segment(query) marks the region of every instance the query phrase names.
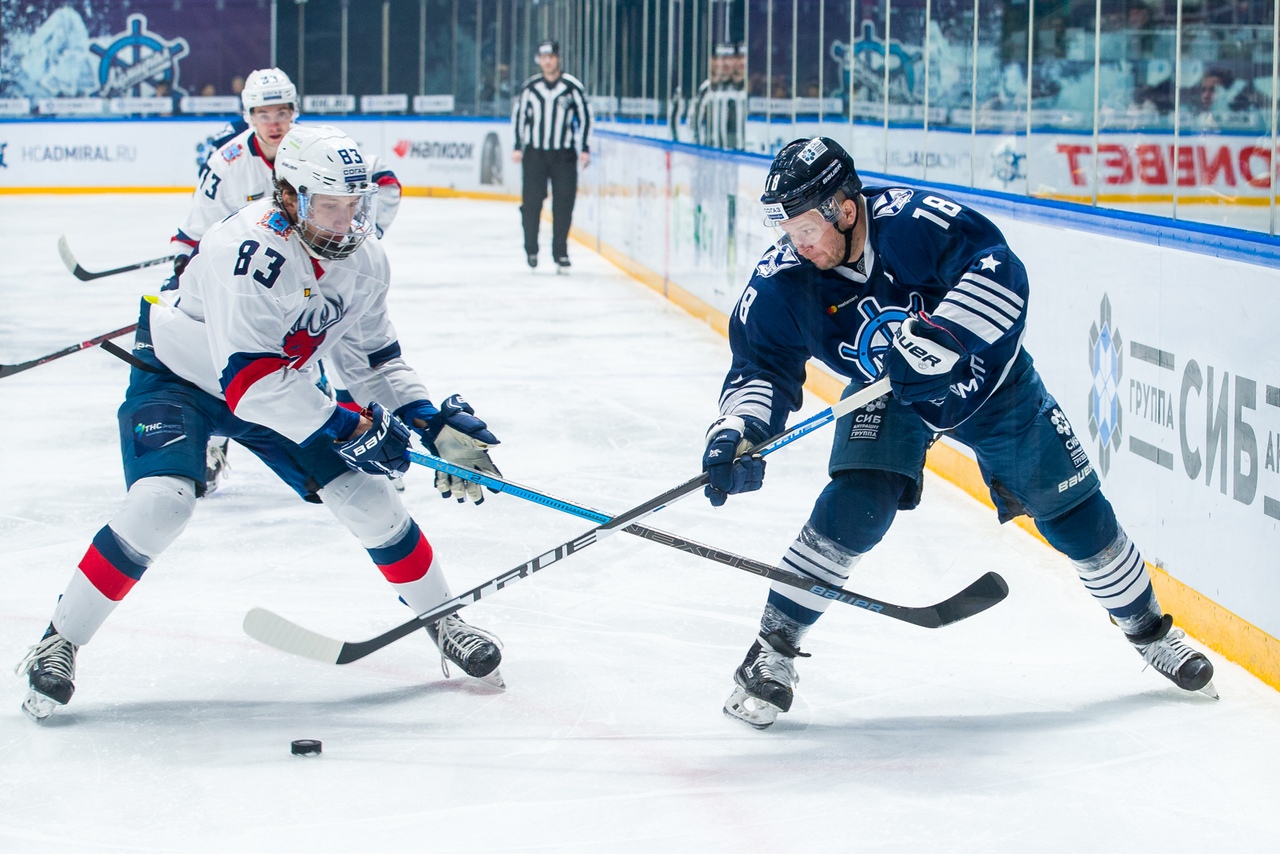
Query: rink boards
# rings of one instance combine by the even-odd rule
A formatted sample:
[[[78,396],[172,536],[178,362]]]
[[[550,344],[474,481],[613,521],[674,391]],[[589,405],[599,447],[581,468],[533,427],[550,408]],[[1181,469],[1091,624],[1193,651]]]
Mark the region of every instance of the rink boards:
[[[954,187],[910,185],[944,194],[992,216],[1023,260],[1032,280],[1027,346],[1093,462],[1122,521],[1152,566],[1164,602],[1194,634],[1280,688],[1280,574],[1275,573],[1280,535],[1280,353],[1265,333],[1280,325],[1276,242],[1243,232],[1118,213],[1097,212]],[[594,139],[592,167],[582,173],[575,223],[576,237],[721,330],[758,257],[773,238],[761,222],[757,200],[768,161],[759,155],[732,154],[603,131]],[[152,121],[0,122],[0,192],[187,191],[194,183],[195,169],[222,120],[161,119]],[[395,171],[408,192],[510,197],[519,193],[519,170],[510,161],[511,138],[508,123],[485,120],[333,119]],[[985,499],[975,465],[963,449],[943,443],[930,458],[934,469]],[[841,384],[815,370],[809,388],[831,400]],[[867,185],[893,183],[882,175],[866,174]],[[873,349],[885,341],[859,342]]]

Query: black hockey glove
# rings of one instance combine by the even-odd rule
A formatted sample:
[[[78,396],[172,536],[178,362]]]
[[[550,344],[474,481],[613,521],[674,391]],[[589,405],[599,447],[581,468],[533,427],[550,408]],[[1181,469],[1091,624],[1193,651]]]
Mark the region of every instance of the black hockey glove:
[[[474,409],[459,395],[455,394],[446,399],[438,410],[428,401],[419,401],[402,407],[396,412],[418,432],[422,442],[432,454],[452,463],[496,477],[501,477],[501,473],[491,460],[487,448],[500,443],[484,421],[475,416]],[[476,504],[484,503],[484,494],[479,484],[441,472],[436,472],[435,483],[443,498],[453,497],[461,504],[468,498]]]
[[[956,370],[964,351],[963,346],[945,329],[932,323],[927,318],[912,315],[903,321],[894,335],[893,346],[886,354],[884,364],[895,397],[904,404],[941,400],[947,396],[951,385],[959,378]]]
[[[181,276],[181,275],[190,261],[191,255],[179,254],[174,258],[173,265],[174,276]]]
[[[707,431],[707,442],[703,457],[703,470],[709,477],[704,493],[713,506],[722,506],[729,495],[761,489],[765,468],[765,460],[759,456],[739,456],[753,445],[767,438],[767,426],[757,419],[729,415],[718,418]]]
[[[372,474],[382,474],[390,478],[398,478],[409,468],[409,461],[407,455],[411,434],[405,424],[374,401],[363,414],[372,420],[372,428],[337,445],[337,451],[351,469]]]

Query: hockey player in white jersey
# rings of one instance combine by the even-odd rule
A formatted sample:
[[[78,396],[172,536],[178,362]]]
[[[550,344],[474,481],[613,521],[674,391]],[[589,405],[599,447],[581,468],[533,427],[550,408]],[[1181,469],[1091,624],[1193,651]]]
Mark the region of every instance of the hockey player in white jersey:
[[[250,72],[241,95],[247,128],[234,135],[209,156],[199,173],[199,182],[186,218],[170,242],[176,255],[174,273],[180,275],[199,241],[209,228],[247,204],[270,196],[273,189],[273,165],[279,145],[294,123],[299,111],[296,87],[285,73],[276,68]],[[401,196],[401,186],[395,175],[375,158],[370,167],[370,179],[377,187],[376,225],[379,238],[389,228],[397,212]],[[207,449],[208,491],[213,491],[227,466],[227,439],[215,436],[210,441]]]
[[[204,489],[206,440],[216,431],[247,447],[308,502],[321,503],[358,538],[395,592],[415,613],[424,613],[452,596],[431,546],[390,484],[409,467],[406,453],[413,430],[433,453],[459,464],[497,474],[486,448],[498,441],[459,395],[433,405],[421,380],[403,358],[386,305],[390,269],[379,241],[372,240],[377,190],[357,143],[333,127],[295,127],[282,139],[275,162],[276,188],[272,198],[252,203],[207,231],[176,289],[164,291],[154,304],[144,300],[134,348],[136,361],[119,419],[128,494],[119,510],[96,535],[55,608],[48,630],[19,666],[31,686],[22,708],[32,719],[43,720],[73,696],[77,649],[88,642],[149,566],[184,530]],[[491,634],[466,624],[455,614],[427,628],[443,656],[469,675],[499,685],[500,642]],[[365,409],[359,413],[339,406],[316,386],[316,362],[322,358],[336,365]],[[438,475],[440,490],[479,499],[479,490]]]

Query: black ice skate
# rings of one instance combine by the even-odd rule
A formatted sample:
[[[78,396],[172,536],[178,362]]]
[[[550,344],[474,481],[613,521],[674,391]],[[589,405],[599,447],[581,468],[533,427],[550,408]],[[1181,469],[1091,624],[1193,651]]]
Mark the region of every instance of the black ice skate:
[[[449,674],[448,662],[452,661],[468,675],[486,682],[496,687],[505,689],[505,684],[498,669],[501,659],[501,642],[493,634],[464,623],[460,617],[453,614],[434,624],[427,626],[426,630],[441,652],[442,670],[447,678]]]
[[[728,716],[742,721],[758,729],[765,729],[774,723],[778,714],[790,710],[798,678],[792,661],[797,657],[809,657],[789,642],[781,632],[774,631],[757,639],[734,675],[736,687],[724,705],[723,712]]]
[[[44,722],[58,706],[65,705],[74,694],[75,660],[78,647],[58,634],[51,623],[40,642],[30,648],[27,654],[14,670],[19,675],[28,674],[30,690],[22,705],[23,712],[35,722]]]
[[[557,266],[556,272],[559,274],[568,274],[571,267],[571,262],[567,255],[555,256],[555,262]]]
[[[1151,630],[1140,635],[1125,635],[1149,665],[1184,690],[1201,692],[1217,700],[1218,695],[1212,684],[1213,666],[1206,656],[1183,642],[1185,634],[1182,630],[1172,628],[1173,617],[1166,613]]]
[[[538,262],[538,257],[536,253],[527,253],[527,260],[528,266],[532,269],[536,269]]]
[[[228,438],[211,437],[206,449],[205,495],[213,493],[221,483],[225,481],[230,468],[227,456],[229,442]]]

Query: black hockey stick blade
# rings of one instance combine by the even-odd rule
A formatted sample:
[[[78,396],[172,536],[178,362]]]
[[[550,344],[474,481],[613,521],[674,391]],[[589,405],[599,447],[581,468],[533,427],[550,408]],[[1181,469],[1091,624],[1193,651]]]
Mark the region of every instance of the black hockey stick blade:
[[[634,524],[625,529],[627,533],[797,588],[825,598],[926,628],[938,628],[965,619],[988,609],[1006,598],[1009,589],[1003,578],[994,572],[988,572],[955,595],[934,605],[916,607],[896,605],[861,593],[822,585],[813,580],[766,563],[689,540],[660,530]]]
[[[934,606],[931,610],[936,613],[939,626],[945,626],[968,618],[988,609],[1006,598],[1009,591],[1007,583],[997,572],[989,571],[960,592]]]
[[[44,356],[16,364],[0,365],[0,379],[38,366],[71,354],[100,344],[106,341],[126,334],[133,331],[137,328],[137,323],[115,330]]]
[[[128,272],[171,262],[179,255],[173,254],[103,271],[93,272],[84,269],[78,262],[71,251],[65,236],[60,236],[58,243],[58,251],[64,263],[73,276],[82,281],[88,281],[121,273]]]

